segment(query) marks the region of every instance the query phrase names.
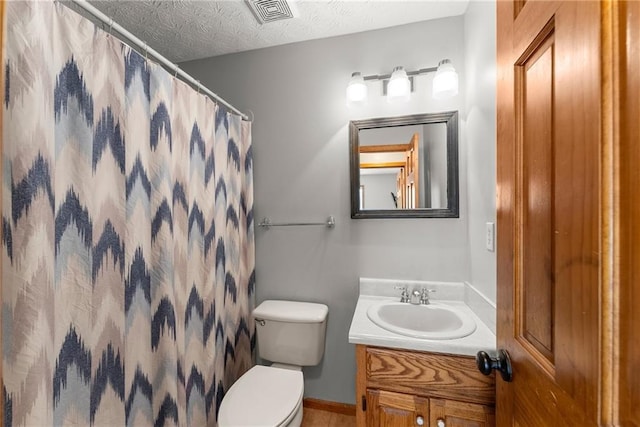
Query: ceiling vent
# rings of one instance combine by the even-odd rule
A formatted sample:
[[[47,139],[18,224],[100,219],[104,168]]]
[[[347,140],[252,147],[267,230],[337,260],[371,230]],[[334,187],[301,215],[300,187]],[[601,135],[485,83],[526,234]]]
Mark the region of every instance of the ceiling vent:
[[[294,18],[294,11],[293,5],[289,5],[285,0],[245,0],[251,11],[259,23],[262,24],[281,20]]]

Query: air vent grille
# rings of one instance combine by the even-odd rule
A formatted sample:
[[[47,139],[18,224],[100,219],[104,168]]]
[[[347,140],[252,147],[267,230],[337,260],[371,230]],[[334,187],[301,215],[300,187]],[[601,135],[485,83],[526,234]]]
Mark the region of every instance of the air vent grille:
[[[260,24],[286,19],[290,19],[294,17],[292,9],[286,1],[282,0],[245,0],[250,9]]]

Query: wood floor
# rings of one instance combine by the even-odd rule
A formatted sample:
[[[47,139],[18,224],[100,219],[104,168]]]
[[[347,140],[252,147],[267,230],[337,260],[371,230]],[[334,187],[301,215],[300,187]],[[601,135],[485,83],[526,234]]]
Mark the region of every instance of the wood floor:
[[[303,418],[301,427],[351,427],[355,426],[355,416],[351,415],[347,415],[310,408],[305,407],[303,411]]]

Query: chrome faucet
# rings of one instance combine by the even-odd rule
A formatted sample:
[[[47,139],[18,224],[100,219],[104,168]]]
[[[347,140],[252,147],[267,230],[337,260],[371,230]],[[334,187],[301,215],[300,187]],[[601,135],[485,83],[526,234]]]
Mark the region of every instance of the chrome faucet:
[[[401,303],[405,303],[409,302],[409,295],[406,286],[395,286],[395,289],[401,290],[401,294],[400,301]]]
[[[433,289],[430,289],[422,288],[420,296],[420,304],[426,305],[430,304],[429,293],[433,293],[437,291]]]
[[[422,304],[421,303],[421,295],[422,295],[420,291],[416,289],[414,289],[411,295],[410,303],[416,305]]]

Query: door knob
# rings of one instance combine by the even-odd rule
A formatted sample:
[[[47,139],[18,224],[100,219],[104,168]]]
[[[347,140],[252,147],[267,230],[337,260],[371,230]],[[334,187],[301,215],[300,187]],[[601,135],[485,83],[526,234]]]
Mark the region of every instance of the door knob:
[[[497,358],[492,358],[484,351],[479,351],[476,356],[476,364],[480,372],[486,375],[490,375],[493,369],[499,371],[503,380],[507,382],[511,382],[513,377],[511,361],[507,350],[499,349]]]

